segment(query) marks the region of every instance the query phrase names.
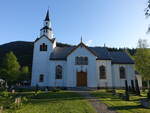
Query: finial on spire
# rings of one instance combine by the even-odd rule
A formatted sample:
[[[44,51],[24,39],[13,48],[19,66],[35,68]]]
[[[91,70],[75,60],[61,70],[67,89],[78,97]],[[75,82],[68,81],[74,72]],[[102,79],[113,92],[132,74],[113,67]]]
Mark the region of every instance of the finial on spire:
[[[81,44],[82,42],[82,34],[81,36]]]
[[[50,20],[49,17],[49,9],[48,7],[47,13],[45,19],[45,21],[49,21]]]
[[[106,44],[104,42],[104,47],[106,47]]]

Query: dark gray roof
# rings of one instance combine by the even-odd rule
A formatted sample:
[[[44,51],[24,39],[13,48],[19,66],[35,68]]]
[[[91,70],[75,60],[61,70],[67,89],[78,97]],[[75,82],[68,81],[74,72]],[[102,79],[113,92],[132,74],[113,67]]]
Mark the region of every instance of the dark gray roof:
[[[44,35],[40,36],[40,37],[36,39],[34,43],[36,42],[43,37],[45,37],[53,43],[55,40],[55,38],[50,39],[48,36]]]
[[[112,63],[119,64],[134,64],[134,61],[130,58],[128,54],[124,52],[109,52],[112,59]]]
[[[75,48],[76,47],[55,47],[54,51],[51,53],[50,58],[52,60],[66,60],[66,58],[68,54],[71,50]]]
[[[104,47],[88,47],[93,51],[94,51],[98,58],[96,59],[99,60],[111,60],[111,58],[109,54],[109,51]]]
[[[72,46],[74,47],[56,47],[52,53],[51,52],[50,59],[53,60],[66,60],[66,58],[68,54],[69,52],[70,54],[70,50],[71,51],[77,46]],[[93,51],[98,57],[98,59],[105,60],[111,60],[111,56],[110,58],[109,53],[107,49],[102,47],[90,47],[88,48],[92,50],[90,51]]]
[[[117,64],[134,64],[134,61],[124,52],[110,52],[106,49],[108,48],[102,47],[89,47],[89,49],[95,53],[98,58],[96,59],[99,60],[112,60],[112,63]],[[52,52],[50,56],[50,60],[66,60],[67,56],[76,46],[71,46],[73,47],[56,47],[53,52]]]

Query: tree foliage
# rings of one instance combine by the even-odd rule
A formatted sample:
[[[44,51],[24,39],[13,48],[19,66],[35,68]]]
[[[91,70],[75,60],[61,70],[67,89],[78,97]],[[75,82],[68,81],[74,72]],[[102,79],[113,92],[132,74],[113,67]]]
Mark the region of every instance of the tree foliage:
[[[13,52],[10,52],[6,54],[2,61],[2,64],[0,70],[0,78],[4,79],[9,85],[14,84],[21,81],[26,80],[27,80],[27,76],[29,76],[29,68],[26,66],[25,66],[21,68],[21,67],[18,61],[17,60],[17,59]]]
[[[150,16],[150,0],[148,0],[146,9],[145,10],[145,16],[148,17]],[[147,32],[149,33],[150,31],[150,27],[149,25]]]
[[[147,6],[145,10],[145,14],[146,16],[150,16],[150,0],[148,0],[148,2]]]
[[[30,80],[30,78],[29,74],[30,76],[29,71],[29,67],[27,66],[23,66],[21,69],[21,73],[19,77],[18,76],[18,81],[23,81]]]
[[[18,62],[16,56],[12,53],[14,52],[10,52],[6,54],[2,62],[1,70],[0,73],[0,77],[8,82],[9,84],[15,82],[16,81],[18,76],[19,76],[20,70],[19,72],[20,66],[20,64]]]
[[[141,74],[143,79],[148,80],[150,80],[150,50],[146,47],[148,47],[148,44],[146,40],[144,40],[140,39],[138,42],[138,46],[137,51],[134,58],[135,60],[135,66],[137,71]]]

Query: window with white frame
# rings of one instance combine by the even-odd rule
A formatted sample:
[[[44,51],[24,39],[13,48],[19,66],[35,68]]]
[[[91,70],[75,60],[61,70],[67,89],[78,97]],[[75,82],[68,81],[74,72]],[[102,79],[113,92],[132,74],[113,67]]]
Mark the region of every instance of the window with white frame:
[[[126,72],[124,67],[120,67],[119,70],[120,75],[120,79],[125,79],[126,77]]]
[[[103,65],[99,67],[99,73],[100,79],[106,79],[106,70],[105,65],[104,67]]]
[[[56,73],[55,71],[56,75],[56,79],[62,79],[62,66],[61,65],[57,65],[56,68]]]
[[[75,58],[75,64],[78,65],[88,65],[88,57],[78,56],[76,57]]]

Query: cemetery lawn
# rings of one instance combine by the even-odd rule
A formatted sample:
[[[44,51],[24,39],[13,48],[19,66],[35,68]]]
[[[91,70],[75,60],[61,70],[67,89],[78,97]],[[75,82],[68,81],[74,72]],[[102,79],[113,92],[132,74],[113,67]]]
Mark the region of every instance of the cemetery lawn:
[[[20,92],[14,95],[18,96],[27,97],[28,99],[27,103],[26,103],[21,106],[21,108],[15,110],[13,109],[6,109],[5,108],[4,113],[96,113],[96,112],[92,106],[88,101],[78,94],[73,92],[65,91],[60,91],[56,92],[47,92],[49,93],[41,92],[39,93],[35,96],[31,96],[35,93],[31,92]],[[7,101],[5,98],[5,100],[0,97],[0,106],[1,105],[4,103],[1,100],[6,101]]]
[[[112,93],[108,92],[105,91],[107,90],[98,90],[90,93],[92,94],[92,95],[99,98],[99,100],[107,105],[108,105],[108,109],[112,109],[120,113],[150,113],[150,109],[143,108],[140,104],[139,100],[142,98],[146,98],[146,93],[140,94],[143,96],[136,96],[132,94],[130,94],[130,101],[125,101],[120,98],[118,97],[120,96],[112,95]],[[124,93],[124,91],[122,90],[117,90],[117,93]]]

